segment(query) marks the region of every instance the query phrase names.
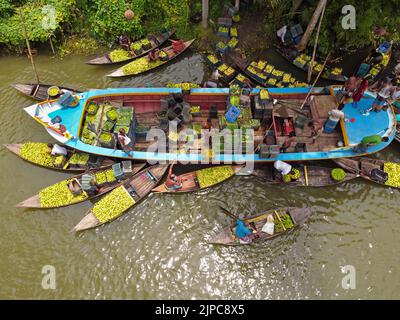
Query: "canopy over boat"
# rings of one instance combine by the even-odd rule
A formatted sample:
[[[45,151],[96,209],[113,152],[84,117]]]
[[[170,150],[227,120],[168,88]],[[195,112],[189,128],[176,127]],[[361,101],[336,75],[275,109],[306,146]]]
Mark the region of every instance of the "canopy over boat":
[[[366,136],[377,135],[388,137],[388,141],[368,148],[366,154],[374,153],[387,147],[395,136],[396,120],[392,108],[378,112],[362,112],[371,107],[374,97],[372,93],[367,92],[355,108],[352,104],[347,104],[343,110],[348,120],[340,120],[340,125],[331,133],[323,133],[312,143],[310,121],[323,123],[327,120],[329,111],[335,108],[337,104],[335,96],[337,89],[332,87],[329,94],[325,94],[323,88],[314,88],[305,108],[298,110],[308,92],[308,88],[280,88],[268,89],[269,100],[274,100],[263,109],[260,117],[260,89],[253,89],[248,102],[251,108],[239,106],[241,116],[231,124],[227,119],[231,105],[229,89],[201,88],[191,89],[189,93],[183,96],[184,102],[176,104],[171,112],[168,102],[172,99],[171,94],[182,93],[180,88],[119,88],[94,90],[75,95],[79,103],[74,107],[62,107],[58,101],[48,101],[25,108],[26,112],[43,125],[52,137],[71,148],[90,153],[104,156],[139,160],[168,161],[176,160],[182,163],[239,163],[250,162],[297,161],[329,159],[358,156],[363,155],[355,153],[354,148]],[[221,143],[216,151],[214,141],[212,150],[202,147],[204,141],[197,135],[190,148],[183,144],[188,141],[188,135],[178,137],[163,127],[171,119],[171,115],[181,122],[178,131],[190,128],[197,132],[206,127],[204,123],[216,131],[223,129],[254,128],[253,145],[247,141],[252,148],[247,147],[248,153],[241,150],[228,151]],[[152,128],[160,128],[166,131],[168,149],[154,149],[155,137],[146,141],[146,134]],[[122,126],[131,138],[132,153],[122,150],[119,145],[112,142]],[[293,143],[285,152],[279,152],[281,146],[288,138],[288,126],[294,132]],[[271,152],[254,152],[259,146]],[[171,144],[170,141],[175,141],[175,150]],[[90,127],[93,135],[88,133]]]

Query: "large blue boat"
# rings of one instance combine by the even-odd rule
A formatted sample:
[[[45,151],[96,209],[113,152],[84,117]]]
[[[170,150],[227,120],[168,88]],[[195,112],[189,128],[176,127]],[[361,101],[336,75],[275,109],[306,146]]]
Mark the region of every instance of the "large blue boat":
[[[126,158],[142,161],[177,161],[183,163],[240,163],[249,162],[260,163],[278,160],[287,161],[301,161],[342,158],[375,153],[387,147],[395,136],[396,120],[392,107],[379,112],[369,111],[376,96],[368,91],[357,105],[347,104],[343,110],[345,116],[330,133],[323,132],[313,140],[313,124],[324,124],[329,117],[329,112],[337,107],[336,95],[340,88],[329,88],[314,88],[304,104],[310,88],[293,88],[253,89],[240,95],[231,88],[212,89],[208,88],[193,89],[182,93],[181,89],[169,88],[114,88],[94,90],[74,95],[75,102],[67,106],[63,96],[59,100],[42,102],[25,108],[28,114],[44,126],[50,135],[61,143],[78,150],[107,157]],[[364,137],[372,135],[386,136],[389,140],[367,148],[365,154],[358,153],[354,150]],[[122,127],[130,139],[124,140],[119,134]],[[121,139],[129,143],[128,148],[120,143]]]

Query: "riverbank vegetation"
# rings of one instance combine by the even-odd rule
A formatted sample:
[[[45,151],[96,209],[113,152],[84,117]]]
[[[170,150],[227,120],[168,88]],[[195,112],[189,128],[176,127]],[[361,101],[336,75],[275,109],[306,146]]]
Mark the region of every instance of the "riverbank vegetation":
[[[197,46],[205,50],[215,35],[212,29],[218,17],[222,15],[224,4],[235,1],[223,0],[209,2],[209,13],[208,17],[211,22],[208,29],[203,29],[197,18],[201,17],[202,0],[90,0],[0,0],[0,47],[2,51],[21,52],[25,47],[24,37],[21,28],[19,9],[24,18],[29,40],[35,45],[49,42],[51,37],[57,47],[61,48],[62,55],[78,51],[81,46],[83,53],[88,53],[90,48],[98,48],[94,43],[110,47],[114,44],[120,34],[125,33],[135,39],[151,33],[157,32],[164,28],[175,29],[178,37],[187,39],[195,37],[199,39]],[[386,29],[392,40],[396,41],[400,40],[400,16],[393,13],[400,12],[399,0],[373,0],[361,3],[354,0],[329,0],[319,35],[319,52],[324,55],[331,50],[359,48],[370,45],[373,40],[371,29],[378,26]],[[275,40],[275,31],[285,24],[300,23],[305,30],[313,15],[320,0],[255,0],[251,10],[263,16],[264,23],[263,30],[271,41]],[[353,5],[356,9],[356,30],[343,30],[341,22],[343,5]],[[129,20],[123,15],[129,8],[134,15]],[[254,26],[258,31],[260,26]]]

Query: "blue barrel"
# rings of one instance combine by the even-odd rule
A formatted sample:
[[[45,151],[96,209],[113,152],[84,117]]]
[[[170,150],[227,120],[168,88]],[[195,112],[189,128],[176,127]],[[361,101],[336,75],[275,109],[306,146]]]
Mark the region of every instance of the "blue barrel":
[[[327,133],[332,133],[335,129],[339,121],[340,120],[332,120],[328,118],[329,119],[325,122],[324,127],[324,132]]]

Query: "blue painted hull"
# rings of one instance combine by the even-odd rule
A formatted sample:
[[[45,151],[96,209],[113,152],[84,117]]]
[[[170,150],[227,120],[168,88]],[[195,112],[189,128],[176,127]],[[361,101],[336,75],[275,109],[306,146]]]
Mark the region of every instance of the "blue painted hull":
[[[347,131],[348,146],[323,152],[282,153],[272,158],[260,158],[259,154],[217,154],[210,158],[206,157],[202,154],[159,153],[140,151],[135,151],[130,155],[121,150],[105,148],[86,144],[78,139],[68,139],[52,130],[46,129],[53,137],[71,148],[90,153],[110,157],[130,159],[141,161],[171,161],[176,160],[182,163],[236,163],[253,162],[257,163],[272,162],[276,160],[289,161],[302,161],[332,159],[347,157],[361,156],[353,151],[355,145],[359,143],[363,137],[374,134],[387,135],[390,141],[368,148],[366,155],[377,152],[388,146],[395,136],[396,121],[392,109],[378,113],[371,112],[369,118],[361,114],[360,109],[368,109],[374,98],[372,94],[366,94],[356,108],[350,104],[346,105],[343,111],[349,117],[350,121],[342,123],[342,129]],[[78,137],[81,122],[84,112],[85,103],[90,99],[112,95],[159,94],[165,94],[182,91],[175,88],[116,88],[112,89],[93,90],[79,95],[80,100],[78,106],[74,108],[58,109],[48,114],[49,118],[60,116],[63,124],[72,136]],[[278,88],[269,90],[271,95],[306,95],[309,88]],[[208,88],[206,89],[192,89],[191,93],[200,94],[228,94],[229,89],[222,89]],[[25,108],[33,116],[32,107]],[[253,89],[253,94],[257,94],[260,89]],[[322,88],[314,88],[315,92],[319,92]]]

